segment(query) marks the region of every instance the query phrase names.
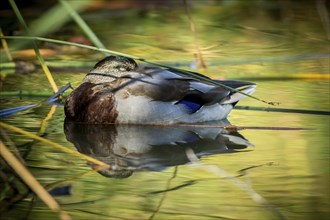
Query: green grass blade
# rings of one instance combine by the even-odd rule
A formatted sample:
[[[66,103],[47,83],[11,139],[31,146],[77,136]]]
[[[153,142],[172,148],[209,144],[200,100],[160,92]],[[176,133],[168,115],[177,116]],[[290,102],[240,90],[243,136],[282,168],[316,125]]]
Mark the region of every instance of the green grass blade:
[[[51,8],[40,15],[34,20],[29,23],[29,29],[32,35],[38,36],[42,36],[56,31],[62,28],[65,23],[71,20],[71,15],[64,10],[63,11],[63,6],[59,3],[58,3]],[[86,0],[82,1],[70,1],[70,6],[77,12],[83,11],[86,7],[91,1],[92,0]],[[25,47],[27,42],[23,41],[15,41],[11,43],[10,44],[10,48],[14,48],[18,50],[23,48],[24,47]]]
[[[67,1],[63,0],[59,0],[59,1],[62,5],[69,13],[73,19],[84,32],[88,37],[94,44],[95,46],[99,48],[106,49],[106,48],[104,45],[95,34],[91,29],[81,17],[71,6]],[[110,54],[105,51],[102,51],[102,53],[106,56]]]
[[[54,39],[41,37],[29,36],[0,36],[0,39],[4,38],[5,39],[11,39],[30,40],[34,40],[48,42],[64,45],[66,45],[78,47],[92,50],[102,52],[104,52],[115,55],[128,57],[133,59],[142,60],[142,61],[145,59],[135,56],[134,56],[127,54],[114,51],[102,48],[98,48],[94,46],[92,46],[76,43],[65,41]]]

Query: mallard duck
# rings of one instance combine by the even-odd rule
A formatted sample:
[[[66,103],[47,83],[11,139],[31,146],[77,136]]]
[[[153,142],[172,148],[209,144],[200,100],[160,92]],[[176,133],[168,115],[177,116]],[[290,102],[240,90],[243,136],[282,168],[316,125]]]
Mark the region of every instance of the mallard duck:
[[[237,102],[247,96],[241,93],[252,94],[255,90],[255,83],[236,81],[217,81],[227,86],[243,92],[239,93],[231,90],[208,82],[204,76],[199,79],[189,76],[176,69],[147,66],[138,65],[133,59],[121,56],[108,56],[97,63],[91,71],[84,78],[82,84],[71,92],[67,99],[64,107],[66,116],[68,120],[87,123],[100,124],[159,124],[192,123],[219,120],[226,118]]]

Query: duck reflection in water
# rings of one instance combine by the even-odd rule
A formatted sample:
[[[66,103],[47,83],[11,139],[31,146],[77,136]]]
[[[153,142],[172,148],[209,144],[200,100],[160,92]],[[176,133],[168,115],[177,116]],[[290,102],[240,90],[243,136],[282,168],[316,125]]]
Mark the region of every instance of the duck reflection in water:
[[[186,149],[192,149],[198,158],[208,155],[246,151],[247,146],[252,146],[252,144],[236,131],[231,131],[221,128],[211,128],[172,126],[168,127],[156,126],[130,125],[84,124],[66,121],[64,124],[64,128],[67,140],[73,143],[79,152],[92,157],[109,164],[111,168],[98,171],[102,176],[117,178],[127,178],[135,171],[160,171],[166,169],[167,167],[185,164],[190,162],[187,156]],[[211,125],[226,126],[231,125],[227,119],[222,121],[210,122],[204,125]],[[93,168],[94,164],[88,164]]]

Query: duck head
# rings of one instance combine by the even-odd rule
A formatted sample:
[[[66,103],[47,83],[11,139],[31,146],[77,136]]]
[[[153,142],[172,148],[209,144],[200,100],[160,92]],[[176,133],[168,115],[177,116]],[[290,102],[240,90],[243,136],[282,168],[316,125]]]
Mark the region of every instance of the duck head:
[[[117,79],[118,78],[122,78],[128,75],[127,74],[127,73],[137,68],[138,66],[136,62],[132,59],[127,57],[119,56],[108,56],[102,60],[95,64],[95,65],[91,71],[87,74],[83,81],[92,83],[96,84],[100,83],[111,82]]]

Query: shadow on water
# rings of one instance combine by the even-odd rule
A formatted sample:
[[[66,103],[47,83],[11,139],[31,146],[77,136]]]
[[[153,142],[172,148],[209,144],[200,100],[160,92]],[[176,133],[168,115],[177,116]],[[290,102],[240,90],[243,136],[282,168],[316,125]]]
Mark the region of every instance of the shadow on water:
[[[228,131],[222,128],[215,129],[211,128],[175,127],[148,126],[134,125],[101,125],[81,124],[65,121],[64,128],[67,140],[73,143],[79,152],[97,159],[110,165],[109,169],[97,171],[104,176],[116,178],[126,178],[132,175],[136,171],[161,171],[172,166],[182,165],[190,162],[189,157],[186,151],[191,148],[198,158],[209,155],[229,153],[234,153],[246,151],[248,146],[253,146],[249,141],[236,131]],[[211,123],[223,126],[231,125],[228,120],[217,121]],[[97,169],[94,164],[89,164],[92,168]]]

